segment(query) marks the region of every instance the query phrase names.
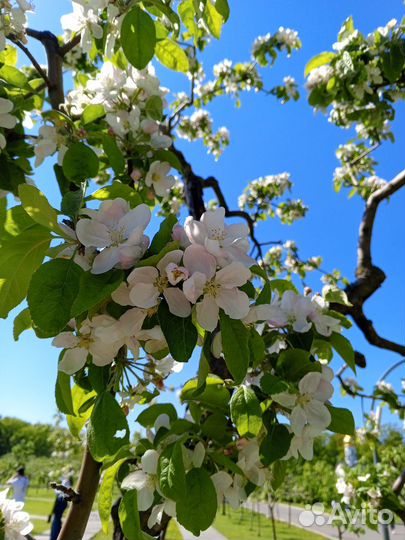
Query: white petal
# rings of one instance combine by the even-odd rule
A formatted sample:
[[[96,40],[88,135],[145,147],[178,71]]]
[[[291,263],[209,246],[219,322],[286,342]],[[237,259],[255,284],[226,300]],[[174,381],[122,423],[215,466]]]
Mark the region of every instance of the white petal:
[[[140,490],[146,486],[147,480],[147,476],[142,470],[138,470],[131,473],[123,479],[121,485],[122,489],[126,489],[129,490],[133,489]]]
[[[312,400],[312,401],[304,406],[304,409],[309,423],[317,427],[323,428],[327,428],[331,421],[331,416],[329,411],[326,406],[322,403],[316,400]]]
[[[14,106],[12,101],[5,98],[1,98],[0,96],[0,114],[4,114],[9,113],[12,111]]]
[[[151,283],[136,283],[132,288],[129,295],[131,300],[132,304],[141,308],[145,308],[147,309],[155,306],[157,303],[159,295],[159,290]]]
[[[91,273],[96,274],[101,274],[106,272],[116,266],[119,261],[119,249],[116,247],[107,247],[96,256],[93,262]]]
[[[138,283],[144,283],[153,284],[158,277],[159,277],[159,273],[157,269],[148,265],[147,267],[142,267],[134,269],[129,275],[127,279],[129,284]]]
[[[216,328],[218,321],[219,313],[219,309],[217,304],[212,297],[206,295],[201,302],[196,303],[196,312],[197,320],[201,327],[211,332]]]
[[[214,276],[216,268],[216,260],[204,247],[197,244],[192,244],[186,248],[183,258],[183,262],[190,274],[197,272],[202,272],[209,280]]]
[[[110,244],[110,237],[109,232],[107,228],[104,224],[92,219],[80,219],[76,226],[76,234],[78,238],[82,244],[89,247],[91,246],[99,248],[102,248]]]
[[[113,292],[111,296],[113,301],[122,306],[126,306],[131,305],[131,302],[129,296],[130,289],[127,284],[128,283],[122,282],[118,288],[114,291]]]
[[[204,245],[205,241],[208,235],[207,230],[203,223],[201,223],[194,219],[190,217],[185,220],[184,230],[188,238],[191,243],[196,244]]]
[[[314,439],[305,437],[302,437],[299,444],[298,449],[303,458],[309,461],[313,459],[313,445]]]
[[[233,482],[232,476],[224,471],[218,471],[218,472],[211,475],[211,479],[215,487],[218,494],[223,495],[231,486]]]
[[[156,474],[157,470],[159,457],[159,453],[155,450],[152,449],[148,449],[144,454],[141,459],[142,467],[142,469],[145,473],[150,474]]]
[[[180,289],[173,287],[165,289],[163,294],[168,304],[170,312],[175,315],[179,317],[188,317],[191,313],[191,307],[189,302],[182,291]]]
[[[141,330],[142,326],[147,314],[145,310],[134,308],[130,309],[120,317],[119,321],[120,327],[124,335],[132,336],[137,334]]]
[[[271,398],[282,406],[290,409],[294,407],[296,402],[297,396],[296,394],[292,394],[287,392],[282,392],[275,394],[271,395]]]
[[[68,349],[66,350],[60,363],[58,367],[59,370],[71,375],[78,371],[85,365],[88,353],[87,349],[76,347],[78,348]]]
[[[292,411],[291,416],[291,426],[292,430],[296,435],[300,436],[307,421],[307,416],[303,408],[299,405],[296,405]]]
[[[177,265],[179,264],[183,255],[183,251],[181,250],[174,250],[163,256],[163,257],[156,265],[159,271],[162,275],[166,275],[166,268],[169,263],[174,263]]]
[[[145,511],[149,509],[152,505],[154,500],[154,490],[153,490],[148,486],[147,486],[138,491],[138,510],[141,511]]]
[[[321,373],[317,372],[310,372],[305,375],[299,382],[298,386],[300,394],[313,394],[317,389],[321,380]]]
[[[52,345],[59,348],[73,348],[77,346],[79,344],[80,340],[78,337],[71,332],[62,332],[55,337],[52,342]]]
[[[139,227],[140,229],[145,230],[151,219],[151,212],[149,208],[146,204],[140,204],[120,219],[119,224],[119,228],[124,227],[128,235],[134,230]]]
[[[325,402],[329,400],[333,395],[334,391],[333,385],[329,382],[324,380],[325,379],[321,379],[318,387],[316,390],[313,394],[314,399],[319,400],[317,401]]]
[[[225,210],[223,207],[219,207],[213,210],[209,210],[203,213],[200,220],[207,228],[210,237],[214,235],[220,233],[218,232],[224,231],[225,226],[224,222],[225,214]]]
[[[242,264],[237,262],[233,262],[217,272],[215,279],[219,283],[224,287],[228,288],[239,287],[245,284],[247,280],[251,277],[251,273],[249,269],[245,268]]]
[[[221,287],[218,294],[216,298],[216,302],[218,306],[222,308],[228,316],[234,319],[242,319],[248,315],[249,309],[249,299],[247,295],[243,292],[235,288],[231,289],[225,289]]]

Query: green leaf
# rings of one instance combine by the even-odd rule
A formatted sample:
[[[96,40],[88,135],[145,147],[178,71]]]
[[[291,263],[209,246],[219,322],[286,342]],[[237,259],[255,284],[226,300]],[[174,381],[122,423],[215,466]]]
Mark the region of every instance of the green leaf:
[[[58,408],[62,413],[71,415],[75,416],[74,406],[73,405],[72,392],[70,384],[70,376],[65,373],[59,370],[58,372],[55,389],[55,395],[56,403]]]
[[[390,51],[382,55],[382,61],[384,74],[390,82],[393,85],[399,78],[401,74],[404,67],[405,59],[400,46],[394,42],[391,47]]]
[[[108,526],[111,518],[111,510],[113,498],[113,492],[115,485],[115,480],[120,468],[127,460],[127,458],[122,458],[114,463],[111,467],[107,468],[104,472],[102,481],[100,486],[98,498],[98,509],[104,534],[107,534],[108,530]]]
[[[159,228],[159,230],[154,237],[149,248],[149,252],[154,255],[160,253],[163,248],[172,240],[172,232],[173,228],[177,222],[176,215],[170,214],[167,218],[163,220]]]
[[[137,69],[144,69],[153,57],[155,49],[156,39],[156,32],[154,23],[149,15],[138,7],[134,7],[125,15],[121,28],[121,44],[125,55],[129,62]]]
[[[92,410],[92,406],[83,411],[83,405],[97,394],[93,391],[88,391],[77,385],[74,385],[72,389],[72,396],[74,415],[67,415],[66,418],[70,432],[75,438],[80,439],[81,432],[84,426],[90,417]]]
[[[119,148],[114,138],[108,135],[104,135],[102,141],[103,149],[115,174],[118,175],[124,172],[126,164],[125,159],[123,154]]]
[[[189,69],[189,61],[187,56],[185,52],[180,45],[171,39],[167,38],[157,42],[155,50],[156,56],[161,63],[165,66],[172,70],[180,72],[187,72]]]
[[[334,407],[330,405],[326,404],[326,408],[327,407],[331,415],[331,422],[327,429],[335,433],[353,435],[355,434],[355,425],[353,416],[351,412],[347,409]]]
[[[92,308],[105,300],[109,299],[113,291],[116,290],[124,278],[124,274],[122,270],[114,269],[103,274],[97,275],[85,271],[82,275],[80,281],[78,294],[72,306],[71,316],[75,317]]]
[[[201,424],[201,430],[203,434],[212,439],[216,441],[223,442],[227,439],[229,440],[231,437],[229,434],[228,418],[224,414],[219,412],[215,412],[207,417],[203,424]]]
[[[46,252],[49,247],[51,236],[48,230],[41,226],[36,224],[29,218],[30,224],[21,234],[14,235],[3,241],[0,250],[0,317],[4,318],[8,316],[9,311],[18,305],[26,296],[30,281],[33,273],[39,267],[43,260]]]
[[[18,55],[17,48],[8,44],[7,44],[6,48],[2,51],[0,53],[0,62],[4,64],[15,66],[16,66],[18,59]]]
[[[352,346],[349,340],[339,333],[333,332],[330,338],[330,342],[339,355],[356,374],[355,354]]]
[[[19,187],[19,195],[23,208],[34,221],[51,230],[61,233],[57,220],[58,214],[56,210],[51,206],[43,193],[34,186],[27,184],[21,184]]]
[[[159,323],[168,345],[170,353],[174,360],[181,362],[187,362],[191,356],[197,343],[198,335],[197,331],[194,325],[193,325],[191,316],[184,318],[173,315],[170,311],[166,302],[162,301],[159,306],[158,311],[158,315]]]
[[[270,283],[266,282],[263,287],[256,301],[256,305],[267,304],[271,303],[271,288]]]
[[[277,291],[281,297],[283,295],[285,291],[290,290],[296,293],[296,294],[300,294],[299,293],[297,289],[291,281],[279,279],[274,279],[270,281],[270,282],[272,290]]]
[[[15,341],[18,341],[20,335],[24,331],[32,328],[32,322],[29,310],[30,309],[26,308],[15,317],[13,327],[13,336]]]
[[[201,468],[194,468],[187,473],[186,478],[186,488],[184,497],[177,503],[176,508],[177,518],[180,524],[184,526],[189,531],[198,536],[200,532],[206,530],[214,521],[217,509],[217,497],[215,488],[207,471]]]
[[[249,343],[248,341],[249,346],[251,362],[254,367],[257,367],[260,363],[264,361],[266,355],[265,344],[263,339],[261,335],[257,331],[253,326],[249,331]]]
[[[147,100],[145,104],[145,112],[148,117],[156,121],[161,121],[163,114],[163,106],[162,99],[156,95],[151,95]]]
[[[207,25],[210,32],[216,39],[220,39],[223,22],[223,18],[211,2],[208,0],[204,14],[204,19]]]
[[[352,306],[348,299],[347,295],[345,291],[338,288],[328,285],[323,288],[322,293],[326,301],[332,303],[336,303],[348,306]]]
[[[185,471],[183,460],[182,447],[182,443],[178,442],[166,448],[159,457],[158,468],[158,474],[160,489],[163,495],[172,500],[179,501],[184,497],[186,488]]]
[[[28,86],[28,80],[25,74],[21,71],[15,67],[10,65],[3,65],[0,70],[0,79],[3,79],[7,83],[13,86],[20,88],[24,88]]]
[[[55,335],[63,330],[71,318],[71,313],[73,304],[79,292],[80,281],[83,271],[73,260],[61,259],[56,259],[47,262],[40,267],[32,277],[27,298],[33,323],[43,331],[51,335]]]
[[[249,334],[247,329],[241,320],[232,319],[221,310],[220,315],[220,324],[224,357],[226,364],[236,383],[241,383],[246,374],[249,365],[250,353],[248,344]]]
[[[84,125],[86,125],[99,119],[105,116],[105,110],[102,104],[90,104],[85,107],[85,108],[82,115],[82,120]]]
[[[286,391],[288,387],[286,383],[280,378],[269,373],[267,373],[261,378],[260,383],[261,388],[266,394],[271,395],[279,393]]]
[[[103,461],[106,457],[114,455],[121,447],[129,442],[129,429],[126,417],[123,411],[115,399],[109,392],[104,392],[97,397],[90,420],[88,431],[88,443],[91,454],[96,461]],[[123,431],[123,436],[120,432]]]
[[[197,36],[199,32],[198,26],[195,20],[195,12],[193,4],[193,0],[185,0],[179,4],[178,9],[179,14],[182,21],[184,25],[193,37]]]
[[[136,540],[141,539],[143,534],[141,528],[139,515],[137,501],[137,490],[132,490],[125,493],[119,505],[119,519],[125,538]]]
[[[311,71],[323,65],[328,64],[332,61],[335,56],[335,53],[329,52],[322,52],[316,56],[311,59],[307,64],[305,68],[304,75],[304,77],[307,77]]]
[[[168,162],[171,166],[180,172],[182,172],[183,168],[181,163],[179,159],[172,151],[168,150],[157,150],[154,154],[153,161],[157,160],[158,161],[164,162]]]
[[[63,195],[61,203],[61,213],[72,218],[74,220],[76,220],[79,212],[83,205],[84,195],[83,188],[75,191],[69,191]]]
[[[64,175],[73,182],[79,184],[83,181],[97,176],[99,168],[99,160],[96,154],[91,148],[80,142],[76,142],[71,146],[69,148],[65,153],[62,166]]]
[[[270,429],[269,432],[263,440],[260,446],[260,457],[263,464],[267,466],[285,456],[290,446],[291,434],[285,425],[281,424],[273,424]]]
[[[224,385],[224,381],[218,377],[214,376],[209,376],[206,380],[206,385],[204,390],[196,395],[196,391],[198,387],[198,379],[192,379],[185,384],[181,392],[180,397],[182,402],[191,402],[195,401],[205,405],[208,408],[215,411],[219,410],[226,411],[228,410],[229,404],[230,393]]]
[[[317,362],[311,362],[309,359],[311,353],[302,349],[295,348],[293,349],[288,349],[281,352],[277,361],[277,369],[283,377],[290,381],[299,381],[306,373],[314,371],[321,371],[321,365]]]
[[[271,486],[273,490],[277,490],[283,483],[284,479],[286,475],[287,464],[287,460],[282,461],[277,461],[272,464],[271,471],[271,476],[270,480]]]
[[[242,385],[233,393],[230,403],[230,407],[231,417],[239,433],[240,437],[256,437],[259,433],[262,427],[262,417],[260,403],[256,396],[255,392],[250,388]]]
[[[172,404],[166,403],[168,404],[155,404],[150,406],[140,413],[136,420],[139,424],[146,428],[153,427],[157,419],[160,415],[165,414],[169,417],[171,422],[175,421],[177,418],[177,413],[175,408]]]
[[[225,23],[229,18],[230,14],[230,10],[228,0],[216,0],[215,4],[215,8],[219,14],[223,17]]]
[[[98,190],[91,195],[89,199],[99,200],[103,201],[120,197],[127,201],[130,205],[132,209],[143,202],[139,194],[132,188],[129,185],[116,181],[109,186],[104,187]]]

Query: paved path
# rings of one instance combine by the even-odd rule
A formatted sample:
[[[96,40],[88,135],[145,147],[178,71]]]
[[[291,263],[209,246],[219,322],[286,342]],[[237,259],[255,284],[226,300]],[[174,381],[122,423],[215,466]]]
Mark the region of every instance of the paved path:
[[[200,536],[195,536],[179,524],[177,523],[184,540],[227,540],[225,536],[224,536],[215,529],[213,527],[209,527],[206,531],[201,532]]]
[[[339,539],[338,528],[328,524],[318,525],[314,523],[311,527],[303,527],[299,521],[298,517],[304,509],[302,507],[290,506],[290,514],[291,518],[289,521],[289,506],[278,502],[275,506],[274,515],[275,519],[284,522],[289,522],[293,525],[299,528],[303,528],[308,531],[312,531],[327,538],[334,539]],[[365,535],[359,536],[349,532],[343,532],[342,536],[343,540],[381,540],[382,536],[380,532],[377,532],[367,528]],[[405,527],[402,525],[396,525],[396,530],[395,535],[390,534],[390,537],[394,540],[397,538],[403,540],[405,537]],[[254,510],[260,512],[268,517],[268,508],[267,504],[254,502]],[[252,508],[252,502],[247,504],[248,508]]]
[[[93,511],[90,516],[83,539],[84,540],[89,540],[99,532],[102,528],[101,523],[98,513],[99,512]],[[47,531],[39,535],[35,535],[35,540],[49,540],[50,532],[51,531]],[[75,540],[74,538],[70,540]]]

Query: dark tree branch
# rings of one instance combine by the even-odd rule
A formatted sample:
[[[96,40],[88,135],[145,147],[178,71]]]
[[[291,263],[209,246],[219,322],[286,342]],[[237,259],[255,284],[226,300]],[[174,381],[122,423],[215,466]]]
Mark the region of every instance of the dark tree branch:
[[[22,50],[29,59],[41,78],[43,78],[45,82],[47,87],[52,86],[48,78],[47,74],[33,55],[25,45],[20,41],[13,36],[8,36],[11,41],[18,47]]]
[[[81,39],[81,35],[77,34],[69,41],[62,46],[60,48],[60,52],[61,56],[64,56],[79,44]]]
[[[76,504],[80,503],[81,499],[80,495],[74,489],[70,487],[66,487],[65,485],[56,483],[57,482],[51,482],[50,485],[51,488],[59,491],[63,493],[65,497],[64,498],[69,501],[74,502],[72,503]]]

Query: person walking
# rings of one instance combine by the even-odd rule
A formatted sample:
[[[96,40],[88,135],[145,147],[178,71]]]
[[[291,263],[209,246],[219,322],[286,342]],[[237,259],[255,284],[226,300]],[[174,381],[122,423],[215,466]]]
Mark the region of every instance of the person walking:
[[[7,485],[10,485],[13,489],[13,497],[16,502],[20,502],[24,503],[26,497],[29,484],[29,478],[25,475],[25,471],[24,467],[17,468],[17,470],[15,475],[7,481]]]
[[[48,523],[52,521],[50,535],[50,540],[57,540],[62,527],[62,518],[63,514],[67,507],[68,503],[64,494],[60,491],[56,490],[56,496],[53,508],[51,513],[48,518]],[[72,478],[66,478],[62,480],[61,484],[67,488],[72,487],[73,480]]]

